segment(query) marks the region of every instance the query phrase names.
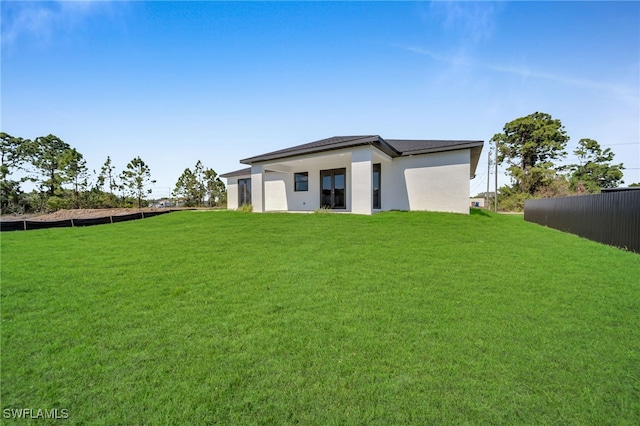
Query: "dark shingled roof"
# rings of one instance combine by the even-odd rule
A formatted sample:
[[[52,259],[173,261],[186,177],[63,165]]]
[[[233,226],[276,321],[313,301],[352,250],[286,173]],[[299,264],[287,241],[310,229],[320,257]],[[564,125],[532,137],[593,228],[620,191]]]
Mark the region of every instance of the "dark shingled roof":
[[[225,178],[233,177],[238,176],[250,175],[251,173],[251,167],[247,167],[242,169],[223,174],[220,175],[220,177]]]
[[[376,135],[368,135],[364,136],[337,136],[285,149],[280,150],[241,160],[240,162],[244,164],[251,164],[255,162],[273,160],[314,153],[369,144],[377,147],[391,156],[397,156],[393,150],[383,139]]]
[[[422,140],[384,139],[377,135],[361,135],[359,136],[336,136],[248,158],[241,160],[241,163],[249,165],[259,162],[277,160],[291,157],[365,145],[372,145],[393,158],[397,157],[449,151],[464,149],[471,149],[471,173],[475,171],[484,142],[476,140]],[[250,174],[250,168],[235,171],[220,176],[229,177]]]
[[[461,149],[472,148],[479,146],[483,147],[483,141],[451,140],[409,140],[387,139],[385,141],[403,156],[434,152],[448,151]]]

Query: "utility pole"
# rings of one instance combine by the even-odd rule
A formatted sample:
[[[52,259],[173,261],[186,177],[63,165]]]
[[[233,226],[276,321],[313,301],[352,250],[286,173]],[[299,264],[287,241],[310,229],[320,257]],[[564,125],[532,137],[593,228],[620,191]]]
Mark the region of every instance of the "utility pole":
[[[490,201],[489,192],[490,178],[491,158],[491,149],[489,149],[488,154],[488,163],[487,184],[487,188],[485,193],[485,197],[484,206],[486,209],[490,209]]]
[[[494,210],[497,214],[498,208],[498,143],[496,140],[495,145],[495,187],[494,200],[495,198]]]

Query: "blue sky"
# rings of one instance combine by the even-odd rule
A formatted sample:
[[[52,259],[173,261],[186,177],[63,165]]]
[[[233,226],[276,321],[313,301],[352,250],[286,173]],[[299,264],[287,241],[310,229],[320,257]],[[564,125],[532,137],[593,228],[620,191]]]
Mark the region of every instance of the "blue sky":
[[[83,153],[90,169],[99,169],[109,155],[120,172],[138,154],[152,169],[155,197],[169,196],[181,172],[199,161],[221,173],[241,168],[239,159],[336,135],[375,134],[390,138],[488,140],[510,120],[541,110],[561,120],[570,136],[569,152],[581,138],[593,138],[616,153],[615,161],[625,163],[625,183],[640,182],[640,2],[108,2],[2,2],[1,131],[28,139],[53,133]],[[486,146],[471,189],[472,194],[486,190]],[[509,180],[500,172],[500,186]]]

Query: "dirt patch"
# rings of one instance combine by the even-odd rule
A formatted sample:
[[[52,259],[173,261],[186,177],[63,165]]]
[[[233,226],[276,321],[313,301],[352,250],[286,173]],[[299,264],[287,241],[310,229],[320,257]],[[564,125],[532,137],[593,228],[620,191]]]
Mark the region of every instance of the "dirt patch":
[[[5,221],[27,220],[32,221],[55,221],[73,219],[88,219],[104,217],[125,215],[142,212],[165,212],[171,210],[180,210],[180,208],[131,208],[114,208],[110,209],[64,209],[52,213],[46,214],[16,215],[11,215],[1,216],[0,220]]]

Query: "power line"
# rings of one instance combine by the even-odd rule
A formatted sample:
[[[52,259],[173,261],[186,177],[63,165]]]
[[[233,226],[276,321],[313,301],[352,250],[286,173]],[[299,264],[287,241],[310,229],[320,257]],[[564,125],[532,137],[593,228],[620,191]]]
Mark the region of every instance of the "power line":
[[[470,195],[472,195],[476,194],[479,188],[484,182],[480,180],[479,180],[472,188],[470,192],[473,193]]]

